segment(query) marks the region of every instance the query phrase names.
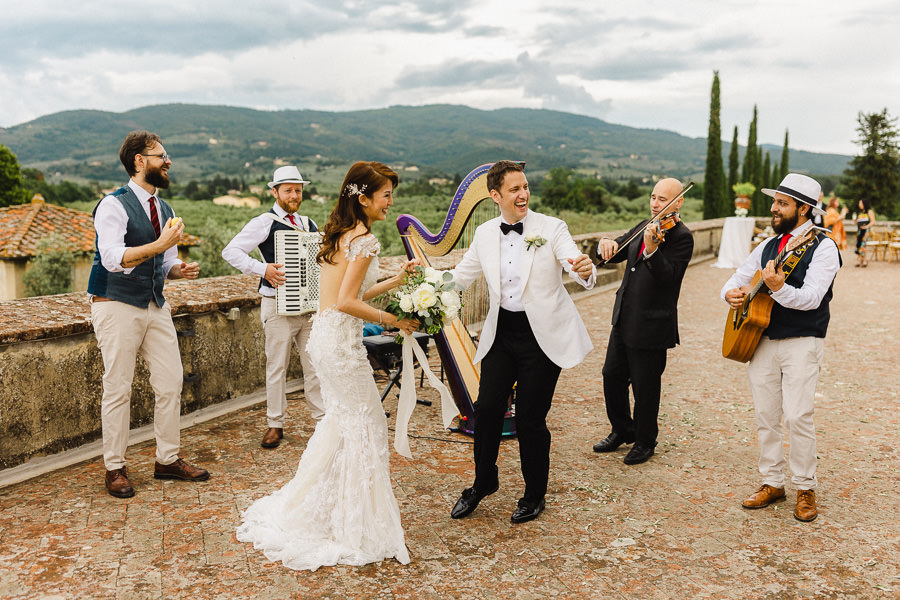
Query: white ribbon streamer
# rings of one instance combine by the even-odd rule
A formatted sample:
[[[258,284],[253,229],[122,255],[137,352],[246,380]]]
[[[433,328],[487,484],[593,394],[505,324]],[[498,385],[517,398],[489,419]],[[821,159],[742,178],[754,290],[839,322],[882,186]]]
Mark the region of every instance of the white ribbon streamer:
[[[416,404],[414,363],[413,354],[418,360],[420,365],[431,386],[439,391],[441,398],[441,409],[444,428],[449,428],[453,420],[459,413],[449,390],[430,369],[426,355],[416,339],[411,335],[407,336],[402,330],[398,335],[403,336],[402,361],[402,369],[400,383],[400,390],[395,429],[394,449],[401,455],[408,458],[412,458],[408,437],[408,424]]]

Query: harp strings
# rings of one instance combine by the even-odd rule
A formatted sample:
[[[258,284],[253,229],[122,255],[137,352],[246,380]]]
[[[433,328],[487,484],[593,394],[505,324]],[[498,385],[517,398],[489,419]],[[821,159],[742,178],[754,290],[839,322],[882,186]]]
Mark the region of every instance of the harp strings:
[[[468,330],[473,333],[480,330],[481,326],[487,315],[490,306],[488,290],[483,275],[463,293],[464,308],[461,313],[461,320]],[[488,198],[479,203],[474,209],[472,214],[464,229],[460,239],[454,247],[453,253],[455,266],[459,261],[474,237],[475,229],[485,222],[499,215],[499,207]]]

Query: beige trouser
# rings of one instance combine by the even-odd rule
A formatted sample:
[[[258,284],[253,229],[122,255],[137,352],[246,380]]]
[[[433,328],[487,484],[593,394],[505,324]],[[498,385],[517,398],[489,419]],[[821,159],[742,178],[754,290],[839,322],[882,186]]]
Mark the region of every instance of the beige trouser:
[[[824,338],[802,337],[773,340],[763,336],[750,362],[748,371],[755,407],[760,448],[759,470],[765,484],[778,488],[784,487],[785,479],[783,469],[786,463],[783,442],[782,417],[788,432],[792,481],[799,490],[816,489],[816,444],[813,417],[815,392],[824,354]]]
[[[293,316],[276,315],[276,304],[274,298],[262,296],[260,314],[265,334],[267,414],[268,427],[283,428],[287,408],[286,389],[286,374],[291,354],[291,342],[295,345],[299,354],[304,378],[304,394],[312,417],[318,422],[325,414],[318,378],[313,367],[306,347],[311,329],[311,315]]]
[[[124,467],[130,426],[130,402],[136,357],[139,352],[147,363],[150,373],[149,382],[155,394],[154,425],[156,440],[156,460],[162,464],[169,464],[177,459],[180,446],[180,400],[183,378],[183,371],[177,339],[168,302],[161,309],[151,302],[149,308],[140,308],[118,301],[98,301],[91,304],[92,323],[104,364],[103,393],[101,404],[104,461],[107,471]]]

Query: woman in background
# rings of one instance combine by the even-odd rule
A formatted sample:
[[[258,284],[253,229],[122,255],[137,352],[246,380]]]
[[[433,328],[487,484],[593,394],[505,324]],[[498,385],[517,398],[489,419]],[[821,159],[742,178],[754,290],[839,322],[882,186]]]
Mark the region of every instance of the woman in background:
[[[856,254],[858,255],[856,267],[866,267],[868,263],[866,255],[866,238],[869,230],[875,222],[875,217],[868,199],[859,199],[858,206],[859,212],[856,220],[857,226]]]
[[[846,207],[841,207],[837,197],[832,196],[829,201],[824,220],[824,226],[830,231],[829,235],[836,243],[840,250],[846,249],[846,232],[844,227],[843,220],[848,211]]]

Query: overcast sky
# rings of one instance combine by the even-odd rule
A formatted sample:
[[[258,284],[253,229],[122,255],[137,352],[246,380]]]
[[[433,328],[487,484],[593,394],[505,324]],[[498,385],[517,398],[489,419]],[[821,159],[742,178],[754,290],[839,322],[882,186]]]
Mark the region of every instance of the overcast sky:
[[[723,138],[729,141],[737,124],[740,143],[745,145],[754,103],[759,107],[759,141],[780,145],[788,128],[791,148],[855,155],[856,114],[887,109],[893,117],[900,116],[900,9],[896,0],[702,0],[619,2],[607,0],[409,0],[159,0],[138,4],[109,0],[0,0],[0,127],[16,125],[46,114],[73,109],[120,111],[160,103],[226,104],[267,110],[306,109],[337,111],[439,103],[461,104],[484,109],[515,107],[545,108],[588,115],[628,126],[669,129],[691,137],[706,137],[713,70],[720,72]]]

